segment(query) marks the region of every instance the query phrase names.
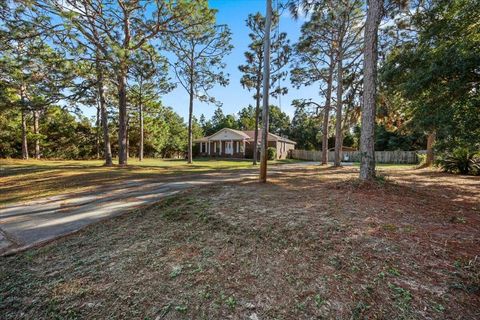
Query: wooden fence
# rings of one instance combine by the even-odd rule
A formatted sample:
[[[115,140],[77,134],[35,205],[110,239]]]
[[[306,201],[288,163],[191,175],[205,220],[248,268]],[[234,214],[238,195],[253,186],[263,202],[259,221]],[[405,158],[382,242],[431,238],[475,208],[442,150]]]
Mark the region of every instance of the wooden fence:
[[[376,151],[375,154],[376,162],[380,163],[403,164],[416,164],[419,162],[418,155],[426,152],[422,150],[423,151]],[[315,161],[321,161],[321,151],[297,150],[291,150],[291,156],[293,159],[297,159]],[[341,153],[342,162],[360,162],[361,155],[360,151],[345,151]],[[329,150],[328,157],[328,161],[331,162],[334,160],[334,152]]]

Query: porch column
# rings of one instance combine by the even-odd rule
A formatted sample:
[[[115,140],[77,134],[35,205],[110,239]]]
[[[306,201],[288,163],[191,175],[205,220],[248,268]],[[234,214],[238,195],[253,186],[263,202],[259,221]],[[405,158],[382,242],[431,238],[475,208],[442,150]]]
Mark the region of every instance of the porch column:
[[[219,155],[222,155],[222,142],[223,141],[219,140],[219,144],[220,146],[219,151]]]
[[[207,141],[207,152],[209,156],[210,154],[210,141]]]
[[[245,157],[245,140],[242,141],[243,149],[243,157]]]
[[[232,156],[234,152],[233,145],[233,140],[230,140],[231,154]]]

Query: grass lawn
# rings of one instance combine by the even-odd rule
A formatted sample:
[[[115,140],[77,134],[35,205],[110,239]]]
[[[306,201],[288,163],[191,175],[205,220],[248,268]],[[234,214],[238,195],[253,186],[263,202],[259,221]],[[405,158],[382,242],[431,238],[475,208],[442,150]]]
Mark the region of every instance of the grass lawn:
[[[357,167],[290,169],[263,185],[253,182],[218,185],[190,190],[152,206],[89,227],[78,233],[36,249],[0,259],[0,313],[3,319],[322,319],[479,319],[480,312],[480,178],[455,176],[427,170],[384,170],[386,178],[371,184],[359,184],[355,178],[358,174]]]
[[[249,169],[254,168],[250,160],[217,160],[205,158],[194,159],[194,164],[189,165],[183,160],[145,159],[141,162],[136,159],[129,159],[129,166],[125,168],[116,166],[112,167],[102,167],[102,160],[67,161],[0,159],[0,205],[8,203],[23,201],[68,192],[82,191],[108,183],[118,183],[126,179],[157,179],[175,175],[207,172],[215,170],[226,170]],[[270,161],[271,165],[291,162],[296,160]]]

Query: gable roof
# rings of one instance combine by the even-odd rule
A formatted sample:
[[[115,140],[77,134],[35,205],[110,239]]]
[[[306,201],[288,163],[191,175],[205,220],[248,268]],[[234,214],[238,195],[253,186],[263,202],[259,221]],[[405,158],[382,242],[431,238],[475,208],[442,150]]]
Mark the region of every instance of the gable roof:
[[[210,139],[215,137],[216,136],[221,134],[222,133],[229,132],[237,135],[245,139],[248,139],[249,137],[248,135],[241,131],[229,128],[224,128],[205,138]]]
[[[276,141],[289,143],[294,144],[296,144],[296,142],[287,138],[283,137],[280,136],[269,132],[268,136],[268,140],[271,141]],[[246,133],[249,136],[251,140],[255,140],[254,139],[255,130],[247,130],[242,132]],[[262,134],[260,128],[258,131],[258,136],[260,140],[261,134]]]
[[[211,140],[215,140],[215,136],[216,136],[226,131],[237,135],[241,138],[249,142],[253,142],[255,130],[246,130],[242,131],[234,129],[228,128],[224,128],[209,136],[204,137],[194,140],[195,143],[202,142],[207,142]],[[272,133],[268,133],[268,141],[275,141],[288,143],[293,144],[297,144],[296,142],[284,137]],[[261,138],[261,131],[259,128],[258,132],[259,142]]]

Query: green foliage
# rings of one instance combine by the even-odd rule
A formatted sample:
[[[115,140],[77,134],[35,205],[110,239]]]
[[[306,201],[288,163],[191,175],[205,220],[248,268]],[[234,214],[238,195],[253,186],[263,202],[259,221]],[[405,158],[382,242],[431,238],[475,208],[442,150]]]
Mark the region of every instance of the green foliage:
[[[53,106],[46,110],[40,119],[40,131],[39,136],[42,156],[46,158],[79,159],[87,159],[96,156],[96,130],[87,118],[74,116],[67,111],[57,106]],[[0,157],[21,157],[20,110],[8,110],[0,113]],[[35,138],[35,135],[29,133],[29,138]]]
[[[409,121],[420,130],[424,132],[436,132],[437,140],[436,148],[441,151],[452,150],[459,145],[478,150],[480,143],[480,114],[478,110],[480,103],[478,92],[480,56],[477,51],[480,46],[480,35],[478,24],[480,17],[480,8],[478,1],[460,0],[442,1],[433,1],[426,9],[415,12],[408,28],[415,31],[410,41],[399,41],[400,45],[393,47],[381,72],[384,87],[389,91],[389,97],[400,96],[400,110],[409,117]]]
[[[270,147],[268,147],[267,152],[267,159],[270,160],[275,160],[277,156],[277,152],[276,148]]]
[[[253,106],[249,105],[249,106],[242,109],[238,112],[238,125],[241,130],[254,130],[255,126],[255,110]]]
[[[480,153],[476,152],[473,152],[467,148],[463,147],[458,147],[449,152],[442,153],[439,157],[437,161],[439,165],[444,171],[452,173],[467,174],[480,174]]]
[[[417,153],[418,163],[420,167],[424,165],[425,165],[427,158],[427,154],[425,153]]]
[[[289,137],[293,140],[297,142],[297,149],[314,150],[318,150],[321,145],[321,134],[319,130],[320,126],[321,126],[320,119],[313,117],[306,113],[305,108],[297,108],[291,123],[290,132]]]
[[[206,102],[218,103],[213,96],[209,96],[209,91],[216,85],[226,86],[229,82],[228,75],[223,72],[225,65],[222,59],[232,51],[233,47],[231,44],[231,32],[227,25],[215,25],[213,20],[204,21],[205,17],[197,17],[197,25],[190,28],[187,27],[180,32],[168,35],[165,40],[165,49],[170,51],[178,58],[172,64],[178,81],[183,88],[195,99]],[[214,15],[215,11],[211,9],[209,14]]]
[[[21,124],[20,114],[19,110],[13,109],[8,109],[0,113],[0,157],[4,158],[7,157],[21,157]]]
[[[386,126],[381,124],[376,126],[375,131],[375,151],[384,151],[407,150],[418,150],[425,149],[425,143],[426,143],[424,134],[416,132],[408,132],[404,133],[400,130],[388,130]]]
[[[224,128],[241,129],[239,122],[234,115],[225,115],[221,107],[217,107],[214,114],[210,120],[206,121],[204,115],[200,122],[200,124],[202,127],[204,134],[208,136]]]
[[[239,70],[244,74],[240,80],[241,85],[249,90],[255,89],[254,96],[258,103],[261,98],[262,77],[264,52],[263,51],[263,45],[265,34],[265,18],[258,12],[247,17],[246,24],[250,31],[249,36],[251,41],[249,45],[249,50],[244,53],[246,64],[239,66]],[[270,94],[273,96],[283,95],[288,92],[288,88],[279,86],[280,81],[286,79],[287,73],[283,68],[289,63],[291,55],[291,48],[285,32],[272,32],[271,36],[271,50],[270,71],[271,87]],[[272,31],[278,26],[280,17],[278,12],[274,12],[272,19]]]
[[[278,107],[274,105],[270,105],[269,110],[269,131],[272,133],[283,136],[289,135],[290,131],[290,120],[289,116]]]

